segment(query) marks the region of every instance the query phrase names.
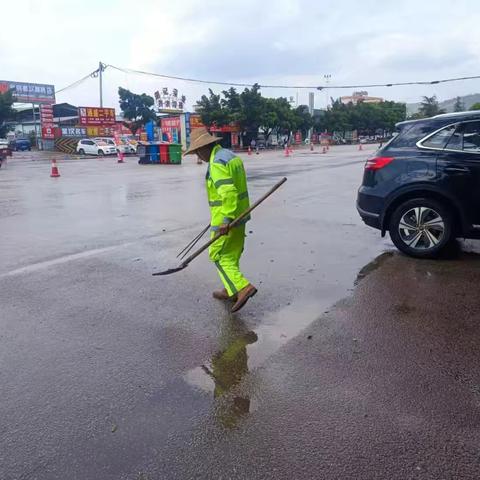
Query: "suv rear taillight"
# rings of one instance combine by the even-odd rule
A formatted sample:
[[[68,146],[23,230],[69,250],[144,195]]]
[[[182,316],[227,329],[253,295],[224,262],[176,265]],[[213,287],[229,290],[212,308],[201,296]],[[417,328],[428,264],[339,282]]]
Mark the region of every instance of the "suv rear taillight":
[[[395,159],[392,157],[376,157],[374,158],[368,159],[365,165],[365,170],[373,170],[373,171],[382,169],[383,168],[392,162]]]

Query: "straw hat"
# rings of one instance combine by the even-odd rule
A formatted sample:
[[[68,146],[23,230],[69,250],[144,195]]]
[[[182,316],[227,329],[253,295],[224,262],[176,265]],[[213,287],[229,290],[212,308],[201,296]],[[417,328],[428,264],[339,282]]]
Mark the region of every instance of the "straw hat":
[[[193,153],[200,148],[212,143],[222,140],[221,138],[213,136],[207,131],[206,127],[201,127],[191,130],[191,137],[190,148],[183,155],[188,155]]]

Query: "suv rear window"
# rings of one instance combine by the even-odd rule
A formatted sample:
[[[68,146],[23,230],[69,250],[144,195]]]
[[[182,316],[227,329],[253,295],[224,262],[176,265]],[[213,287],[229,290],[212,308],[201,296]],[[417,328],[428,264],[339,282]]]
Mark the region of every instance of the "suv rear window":
[[[419,123],[415,123],[410,127],[407,125],[392,141],[389,146],[397,148],[398,147],[415,147],[417,142],[422,138],[426,136],[430,133],[435,130],[435,129],[430,122],[423,122]]]
[[[457,125],[451,125],[442,129],[430,137],[425,140],[421,141],[421,146],[432,148],[440,149],[444,149],[454,133]]]
[[[448,143],[446,148],[450,150],[463,150],[469,152],[480,153],[480,122],[465,122],[467,123],[460,124]]]

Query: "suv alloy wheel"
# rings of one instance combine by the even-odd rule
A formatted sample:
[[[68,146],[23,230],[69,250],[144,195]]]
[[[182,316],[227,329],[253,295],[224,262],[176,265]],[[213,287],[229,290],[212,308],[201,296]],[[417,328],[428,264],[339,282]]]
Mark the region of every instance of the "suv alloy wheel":
[[[417,198],[405,202],[397,207],[391,216],[389,229],[391,238],[396,247],[401,251],[409,255],[419,258],[433,258],[439,255],[440,251],[453,239],[453,220],[452,213],[441,203],[435,200],[426,198]]]

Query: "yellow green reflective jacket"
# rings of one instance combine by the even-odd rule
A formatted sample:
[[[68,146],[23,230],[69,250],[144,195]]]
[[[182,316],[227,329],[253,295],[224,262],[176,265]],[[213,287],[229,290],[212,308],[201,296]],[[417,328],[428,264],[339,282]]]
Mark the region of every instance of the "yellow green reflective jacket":
[[[211,152],[206,178],[207,193],[211,214],[211,228],[215,231],[222,224],[229,223],[238,216],[250,206],[247,186],[246,174],[242,160],[231,151],[223,148],[217,144]],[[240,223],[246,223],[250,218],[249,216]]]

